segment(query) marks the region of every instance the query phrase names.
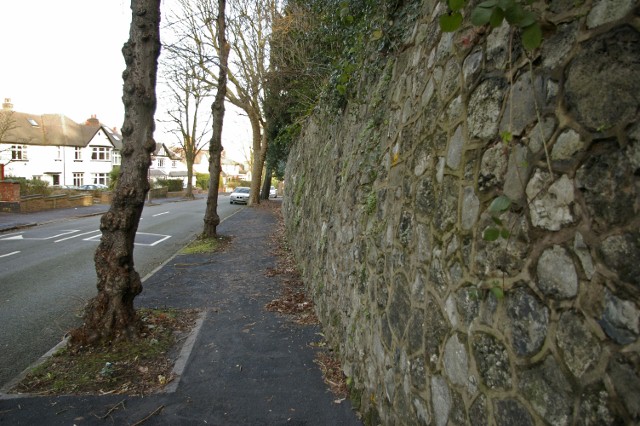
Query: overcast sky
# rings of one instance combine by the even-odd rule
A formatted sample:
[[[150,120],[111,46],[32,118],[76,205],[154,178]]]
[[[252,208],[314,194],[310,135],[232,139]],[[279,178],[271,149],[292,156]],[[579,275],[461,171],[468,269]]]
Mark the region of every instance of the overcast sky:
[[[122,104],[122,71],[126,68],[120,49],[128,38],[130,19],[129,0],[0,0],[0,22],[2,59],[0,63],[0,99],[10,98],[16,111],[37,114],[54,113],[63,114],[78,122],[83,122],[92,115],[108,126],[120,128],[124,118],[124,108]],[[228,156],[237,160],[244,160],[241,146],[249,141],[248,123],[228,109],[225,119],[223,141]],[[155,134],[156,141],[173,144],[176,139],[162,131],[161,124]],[[160,117],[165,107],[159,103],[156,117]]]

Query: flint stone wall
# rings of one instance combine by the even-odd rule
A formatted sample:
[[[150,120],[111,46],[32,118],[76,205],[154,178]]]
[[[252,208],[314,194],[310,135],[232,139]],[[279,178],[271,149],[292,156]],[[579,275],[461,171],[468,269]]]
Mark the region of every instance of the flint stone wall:
[[[640,27],[636,2],[628,0],[581,2],[556,0],[539,5],[549,26],[531,67],[523,55],[516,35],[512,49],[513,73],[509,69],[510,29],[506,26],[484,33],[469,28],[445,35],[438,29],[437,18],[446,9],[438,1],[410,2],[418,12],[407,25],[403,47],[379,69],[364,76],[356,96],[341,114],[318,112],[311,118],[289,156],[283,209],[290,239],[329,341],[337,349],[355,399],[370,424],[551,424],[555,425],[637,423],[640,418],[640,214]],[[500,194],[512,199],[512,207],[493,218],[488,205]],[[508,230],[508,237],[486,242],[483,232],[489,227]],[[504,144],[500,135],[510,130],[514,141]]]

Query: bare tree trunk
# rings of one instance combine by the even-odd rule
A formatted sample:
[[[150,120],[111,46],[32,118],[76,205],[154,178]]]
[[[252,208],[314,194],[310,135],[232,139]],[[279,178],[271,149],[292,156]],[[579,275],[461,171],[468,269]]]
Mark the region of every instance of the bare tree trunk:
[[[135,271],[133,257],[134,241],[149,185],[147,175],[155,145],[153,137],[156,102],[155,88],[158,56],[160,52],[159,25],[160,19],[160,0],[131,0],[132,18],[129,41],[122,48],[127,67],[123,74],[123,100],[125,107],[125,117],[122,129],[123,141],[121,170],[110,209],[101,219],[102,238],[94,257],[98,280],[97,284],[98,294],[90,300],[85,311],[83,326],[72,333],[72,342],[77,344],[94,343],[135,336],[140,328],[133,305],[133,300],[142,290],[140,275]]]
[[[216,96],[212,105],[212,122],[213,132],[210,147],[209,166],[210,182],[207,202],[207,206],[204,219],[203,237],[211,237],[216,235],[217,229],[220,219],[217,213],[217,204],[221,169],[222,135],[222,129],[225,110],[224,103],[226,92],[228,67],[227,69],[230,46],[226,39],[225,10],[226,0],[218,0],[217,35],[219,46],[221,46],[220,53],[220,58],[218,84]]]
[[[193,199],[194,198],[193,191],[193,164],[194,160],[189,157],[186,159],[187,165],[187,185],[186,189],[185,198]]]
[[[261,199],[265,200],[269,199],[270,193],[271,181],[273,172],[271,167],[270,164],[267,164],[265,172],[265,177],[262,186],[261,195]]]
[[[249,119],[252,129],[252,138],[253,156],[250,197],[248,205],[260,204],[260,191],[264,161],[266,154],[266,140],[263,141],[265,135],[261,126],[259,117],[256,114],[248,113]]]

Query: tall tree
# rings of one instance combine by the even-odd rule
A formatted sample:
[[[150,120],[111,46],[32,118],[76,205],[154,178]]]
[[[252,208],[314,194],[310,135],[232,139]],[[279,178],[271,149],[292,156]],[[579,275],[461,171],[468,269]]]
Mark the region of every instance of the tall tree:
[[[263,112],[264,88],[267,77],[269,42],[272,21],[277,11],[277,0],[233,0],[230,4],[230,12],[225,23],[228,27],[231,51],[227,76],[229,81],[226,93],[226,100],[247,113],[252,131],[253,162],[250,205],[259,203],[259,193],[263,167],[267,148],[267,139],[264,131],[265,121]],[[215,64],[221,54],[221,47],[218,41],[215,14],[214,0],[179,0],[182,9],[173,20],[183,33],[179,43],[184,54],[196,58],[206,75],[205,82],[217,87],[218,77],[215,73]]]
[[[153,137],[156,102],[155,90],[158,58],[160,51],[159,25],[160,19],[160,0],[131,0],[132,17],[129,40],[124,44],[122,51],[127,66],[123,74],[123,100],[125,108],[125,118],[122,128],[123,142],[121,170],[111,206],[101,219],[102,238],[94,257],[98,280],[97,284],[98,294],[88,302],[84,317],[84,324],[72,333],[72,343],[93,343],[135,336],[139,330],[139,323],[133,305],[133,300],[142,290],[141,279],[134,267],[133,253],[135,236],[149,186],[147,175],[155,145]]]
[[[183,58],[178,55],[173,54],[171,45],[167,49],[171,54],[169,58],[164,64],[164,72],[165,82],[169,92],[169,99],[171,107],[166,111],[172,126],[171,131],[176,134],[181,153],[185,160],[187,168],[187,179],[186,198],[193,198],[193,167],[196,157],[206,145],[209,132],[209,116],[202,114],[201,107],[210,94],[210,87],[202,82],[202,70],[189,58]]]
[[[222,131],[225,109],[224,104],[226,95],[228,66],[228,59],[230,50],[230,46],[226,39],[225,0],[218,0],[217,31],[217,42],[220,47],[219,68],[219,74],[217,82],[217,91],[216,96],[211,108],[213,120],[212,126],[213,132],[209,150],[209,165],[210,183],[204,222],[203,237],[209,237],[215,236],[220,219],[217,213],[217,198],[218,194],[221,170],[222,136]]]

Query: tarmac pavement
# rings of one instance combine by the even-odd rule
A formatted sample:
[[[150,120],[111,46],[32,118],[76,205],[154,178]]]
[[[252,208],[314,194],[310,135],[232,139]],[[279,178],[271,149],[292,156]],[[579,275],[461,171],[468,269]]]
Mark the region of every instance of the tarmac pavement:
[[[319,326],[295,324],[285,316],[266,311],[264,306],[279,295],[281,290],[278,276],[266,275],[267,268],[275,268],[276,264],[269,238],[277,227],[277,220],[271,210],[260,208],[244,208],[222,222],[218,228],[220,234],[234,237],[226,252],[214,254],[177,255],[145,282],[143,291],[135,300],[137,307],[199,308],[202,312],[200,326],[190,339],[179,361],[185,369],[165,392],[142,397],[121,395],[44,397],[24,395],[0,396],[0,424],[15,425],[33,425],[136,424],[141,421],[146,425],[361,425],[348,400],[340,400],[328,390],[318,367],[313,361],[318,349],[310,344],[321,340]],[[108,206],[103,210],[83,210],[81,214],[101,214]],[[0,230],[8,220],[0,213]],[[35,224],[42,219],[31,214],[29,220]]]

